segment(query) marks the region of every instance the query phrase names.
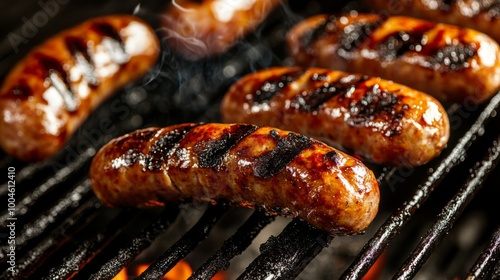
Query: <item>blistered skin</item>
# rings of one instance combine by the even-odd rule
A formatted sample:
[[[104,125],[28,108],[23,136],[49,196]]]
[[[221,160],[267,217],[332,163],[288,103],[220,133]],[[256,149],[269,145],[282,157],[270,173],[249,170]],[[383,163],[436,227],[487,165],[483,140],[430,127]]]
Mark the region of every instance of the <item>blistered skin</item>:
[[[249,0],[245,1],[239,0],[203,0],[199,1],[189,0],[176,0],[169,4],[162,15],[161,22],[168,46],[176,52],[191,60],[195,60],[221,54],[227,51],[250,32],[255,30],[260,23],[283,1],[281,0]]]
[[[91,165],[90,176],[93,190],[99,199],[111,206],[147,206],[190,201],[198,202],[223,200],[247,207],[256,207],[288,217],[299,217],[317,227],[333,234],[352,234],[362,232],[377,214],[380,196],[377,182],[372,172],[358,160],[324,144],[305,136],[269,127],[259,127],[247,124],[182,124],[163,128],[148,128],[125,135],[110,142],[97,153]]]
[[[317,15],[304,20],[292,28],[287,35],[287,44],[290,54],[299,65],[324,67],[351,72],[357,72],[394,81],[432,95],[442,101],[476,104],[487,100],[500,89],[500,53],[498,44],[487,35],[473,30],[450,25],[434,23],[407,17],[397,16],[386,18],[373,14],[352,14],[335,16],[325,15]]]
[[[53,36],[35,48],[13,67],[6,77],[0,89],[0,145],[6,152],[23,161],[34,161],[46,159],[60,150],[75,131],[88,116],[94,108],[118,89],[145,74],[155,63],[160,50],[158,40],[153,30],[143,21],[135,17],[127,15],[113,15],[90,20]]]
[[[274,67],[249,74],[232,85],[224,97],[221,107],[222,118],[226,122],[240,122],[272,126],[301,133],[320,140],[328,144],[361,156],[370,161],[386,165],[403,166],[418,166],[426,163],[440,154],[449,139],[449,119],[442,105],[434,98],[426,94],[396,83],[378,78],[319,68],[281,67]]]
[[[369,8],[379,12],[388,12],[394,14],[411,16],[427,20],[436,21],[466,27],[480,31],[490,36],[498,42],[500,42],[500,2],[496,0],[431,0],[405,0],[401,1],[397,0],[365,0],[364,4]]]

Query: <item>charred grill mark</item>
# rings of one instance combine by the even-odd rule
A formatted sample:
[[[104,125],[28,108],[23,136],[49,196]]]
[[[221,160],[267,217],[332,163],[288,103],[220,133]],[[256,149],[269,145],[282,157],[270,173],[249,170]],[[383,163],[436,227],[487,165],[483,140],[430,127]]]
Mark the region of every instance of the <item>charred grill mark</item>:
[[[500,19],[500,2],[498,1],[485,1],[483,2],[488,2],[486,5],[486,3],[483,5],[482,6],[480,13],[487,13],[490,18],[493,19]]]
[[[347,25],[340,30],[338,37],[339,49],[338,51],[340,56],[345,57],[357,48],[370,36],[372,32],[380,26],[386,19],[382,18],[374,22],[372,21],[359,21],[353,22]],[[338,32],[337,23],[337,16],[331,15],[330,17],[310,31],[305,33],[300,40],[300,43],[303,48],[307,50],[311,50],[310,46],[318,40],[330,34],[334,34]]]
[[[129,167],[139,161],[144,161],[144,160],[146,156],[142,153],[136,149],[129,149],[124,155],[117,159],[113,160],[112,165],[112,167],[116,169],[123,166],[124,167]]]
[[[267,102],[280,92],[285,87],[303,75],[304,71],[301,69],[299,70],[293,70],[278,76],[272,76],[267,79],[260,84],[258,89],[253,93],[252,97],[252,101],[257,104],[261,104]]]
[[[192,126],[187,126],[183,127],[170,131],[164,135],[154,143],[147,156],[145,159],[145,169],[152,171],[160,169],[163,162],[173,153],[174,149],[187,133],[198,125],[194,125]]]
[[[215,168],[221,165],[223,156],[234,146],[240,141],[248,135],[256,130],[258,127],[253,125],[247,124],[243,124],[241,125],[234,125],[225,130],[219,139],[211,139],[204,142],[200,142],[195,145],[193,150],[197,154],[198,160],[200,167],[207,168]]]
[[[278,132],[272,130],[269,135],[278,142],[275,149],[256,158],[253,168],[253,172],[256,177],[264,179],[274,176],[280,172],[294,159],[304,150],[310,147],[314,142],[309,138],[303,135],[298,135],[290,132],[286,137],[276,137]]]
[[[25,100],[29,98],[33,94],[31,88],[27,85],[25,83],[21,83],[19,84],[14,86],[4,95],[1,97],[10,98],[21,100]]]
[[[48,76],[49,72],[53,71],[57,73],[69,88],[69,82],[67,73],[64,69],[62,63],[56,59],[45,55],[40,53],[37,53],[35,57],[37,58],[40,63],[46,75]]]
[[[51,85],[56,89],[61,96],[64,102],[67,111],[71,112],[75,112],[77,109],[79,101],[77,95],[74,93],[70,84],[68,75],[61,62],[54,58],[39,53],[34,56],[40,63],[45,73],[46,78],[50,81]]]
[[[379,20],[374,22],[368,21],[360,21],[352,23],[344,27],[340,35],[339,42],[340,47],[339,52],[342,56],[342,52],[346,52],[348,53],[353,51],[359,47],[371,34],[375,30],[382,25],[385,19],[381,18]]]
[[[93,24],[91,28],[103,36],[109,37],[109,38],[113,39],[121,44],[123,44],[122,39],[118,32],[113,26],[108,23],[101,22],[97,22]]]
[[[328,77],[327,73],[323,74],[319,73],[315,73],[311,76],[311,80],[314,81],[327,81]]]
[[[456,3],[456,0],[440,0],[442,1],[437,1],[437,7],[438,9],[443,11],[448,12],[450,11],[452,6]]]
[[[91,27],[92,30],[105,37],[102,41],[102,43],[106,48],[108,53],[111,57],[114,62],[118,64],[123,64],[129,61],[130,57],[126,53],[122,38],[117,30],[111,25],[107,23],[94,23]]]
[[[440,29],[433,41],[426,41],[424,34],[436,26],[430,22],[425,24],[421,24],[417,29],[405,31],[397,31],[386,36],[386,38],[382,39],[378,45],[373,45],[370,47],[377,50],[381,59],[388,60],[397,59],[408,52],[415,52],[427,57],[428,66],[425,67],[436,68],[442,68],[446,70],[455,71],[469,67],[468,60],[477,54],[477,47],[462,42],[460,38],[458,43],[454,42],[444,46],[440,43],[444,41],[445,31]]]
[[[409,109],[409,106],[400,102],[397,94],[393,92],[389,92],[383,89],[377,84],[371,87],[363,98],[356,102],[352,102],[349,106],[350,116],[347,120],[347,124],[351,126],[362,126],[369,125],[377,118],[383,118],[388,125],[379,129],[381,129],[385,136],[389,137],[400,134],[402,130],[402,126],[401,121],[404,116],[405,111]]]
[[[455,71],[469,67],[469,59],[477,54],[477,47],[465,42],[464,38],[466,31],[460,32],[457,36],[457,40],[454,40],[453,42],[443,46],[440,43],[447,40],[445,38],[446,34],[445,30],[439,30],[433,42],[428,42],[422,51],[422,54],[428,56],[429,67],[434,69],[439,68],[444,70]]]
[[[156,131],[154,130],[147,131],[142,131],[139,133],[134,133],[126,137],[119,140],[115,143],[116,150],[115,153],[122,155],[118,157],[113,159],[111,163],[112,168],[117,169],[121,167],[129,167],[138,162],[143,163],[146,155],[139,150],[142,145],[151,139],[155,135]]]
[[[425,32],[433,28],[433,24],[422,24],[418,30],[404,31],[398,31],[388,35],[385,39],[381,40],[381,42],[376,48],[381,58],[385,60],[391,60],[396,59],[410,51],[420,52],[426,43],[423,39]]]
[[[476,49],[472,46],[468,44],[452,44],[438,49],[434,55],[433,54],[430,61],[432,65],[438,65],[452,71],[459,71],[457,70],[468,68],[470,65],[468,61],[471,58],[476,55]]]
[[[138,163],[143,166],[143,171],[153,171],[161,169],[162,164],[174,151],[177,145],[190,130],[198,125],[190,125],[188,126],[183,126],[168,132],[156,141],[146,155],[140,151],[141,147],[155,136],[158,130],[143,131],[140,133],[136,133],[117,142],[115,146],[121,150],[115,151],[118,153],[123,155],[112,160],[112,167],[116,169],[122,167],[129,167],[136,163]]]
[[[65,39],[65,43],[68,49],[74,58],[77,64],[82,70],[84,77],[88,83],[90,85],[95,87],[98,86],[99,82],[95,72],[94,64],[87,45],[81,38],[73,37],[68,37]]]
[[[357,87],[368,79],[368,76],[356,75],[347,75],[336,80],[332,83],[325,82],[311,91],[299,93],[291,103],[291,107],[306,112],[313,112],[319,109],[319,107],[335,96],[340,94],[344,95],[348,95]],[[321,80],[321,75],[315,74],[311,77],[313,81]]]
[[[324,36],[330,33],[338,31],[337,30],[337,17],[333,15],[330,15],[326,20],[317,26],[313,29],[309,30],[305,33],[304,33],[300,39],[300,43],[304,48],[309,49],[310,45]]]

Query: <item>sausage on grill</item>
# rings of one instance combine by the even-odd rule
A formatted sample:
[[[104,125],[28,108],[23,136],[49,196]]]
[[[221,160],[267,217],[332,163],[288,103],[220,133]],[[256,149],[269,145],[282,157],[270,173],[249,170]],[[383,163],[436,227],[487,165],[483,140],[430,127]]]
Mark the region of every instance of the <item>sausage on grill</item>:
[[[169,4],[163,14],[161,21],[166,41],[171,49],[189,59],[194,60],[221,54],[227,51],[251,31],[255,29],[283,0],[264,0],[242,1],[220,0],[205,0],[201,1],[187,0],[176,0]]]
[[[322,143],[302,135],[269,127],[260,127],[248,124],[182,124],[163,128],[148,128],[136,131],[111,141],[98,152],[91,165],[90,176],[93,189],[99,199],[108,205],[117,206],[143,206],[160,205],[166,202],[207,201],[212,202],[223,199],[238,205],[261,208],[288,217],[299,217],[317,227],[333,234],[350,234],[362,232],[370,223],[378,212],[379,198],[378,185],[373,173],[358,160]]]
[[[447,114],[440,103],[435,98],[423,93],[387,80],[321,68],[276,67],[249,74],[232,85],[222,101],[221,110],[222,117],[225,122],[241,122],[272,126],[301,133],[325,142],[330,145],[359,155],[370,161],[388,165],[403,166],[415,166],[422,165],[440,154],[449,139],[449,122]]]
[[[425,0],[406,0],[402,1],[398,0],[365,0],[364,2],[367,7],[375,11],[399,15],[405,15],[435,21],[466,27],[480,31],[490,36],[498,42],[500,42],[500,1],[496,0],[469,0],[455,1],[435,0],[431,1]]]
[[[0,144],[2,148],[16,158],[26,161],[42,160],[51,156],[61,149],[74,132],[88,116],[92,110],[119,88],[145,74],[155,63],[159,52],[159,43],[155,33],[144,21],[129,15],[113,15],[90,20],[56,35],[35,48],[23,59],[17,63],[6,77],[0,90]]]
[[[338,16],[330,15],[317,15],[306,19],[294,26],[287,35],[287,45],[291,55],[299,65],[324,67],[351,72],[357,72],[394,81],[432,95],[442,101],[476,104],[487,100],[500,89],[500,53],[498,44],[488,36],[473,30],[400,16],[386,18],[375,14],[362,14],[353,13]]]

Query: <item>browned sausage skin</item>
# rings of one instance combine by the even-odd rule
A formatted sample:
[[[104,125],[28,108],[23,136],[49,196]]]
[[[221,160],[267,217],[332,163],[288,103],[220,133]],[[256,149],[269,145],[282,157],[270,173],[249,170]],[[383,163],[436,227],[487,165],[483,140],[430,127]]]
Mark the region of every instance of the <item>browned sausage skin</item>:
[[[364,3],[367,7],[379,12],[387,12],[396,15],[407,15],[432,21],[436,21],[466,27],[480,31],[490,36],[498,42],[500,42],[500,2],[488,0],[435,0],[431,1],[425,0],[365,0]]]
[[[500,89],[500,53],[498,44],[488,36],[473,30],[400,16],[386,18],[373,14],[362,14],[352,13],[345,15],[318,15],[304,20],[292,28],[287,36],[287,44],[291,55],[299,65],[324,67],[351,72],[356,72],[391,80],[432,95],[442,101],[477,103],[487,100]]]
[[[143,75],[156,61],[159,51],[159,43],[155,33],[146,23],[135,17],[127,15],[113,15],[90,20],[56,35],[46,41],[31,51],[26,57],[16,64],[6,77],[0,89],[0,145],[6,152],[19,159],[26,161],[42,160],[51,156],[61,149],[68,139],[88,116],[94,108],[119,88]]]
[[[379,196],[378,185],[373,173],[358,160],[324,144],[301,135],[269,127],[259,127],[248,124],[182,124],[163,128],[148,128],[125,135],[110,142],[99,151],[92,162],[90,174],[93,189],[99,199],[107,204],[115,206],[146,206],[174,202],[194,201],[199,202],[224,199],[238,205],[262,208],[289,217],[299,217],[319,228],[334,234],[350,234],[362,232],[370,223],[378,212]]]
[[[274,67],[249,74],[233,84],[224,97],[221,107],[222,118],[226,122],[241,122],[272,126],[301,133],[320,140],[335,147],[343,149],[377,163],[398,166],[415,166],[422,165],[440,154],[449,139],[449,122],[447,114],[440,103],[431,96],[401,85],[383,79],[319,68],[281,67]]]
[[[165,10],[161,19],[166,41],[171,49],[189,59],[195,60],[221,54],[227,51],[246,35],[257,27],[283,0],[257,0],[245,1],[223,0],[176,0],[169,4]]]

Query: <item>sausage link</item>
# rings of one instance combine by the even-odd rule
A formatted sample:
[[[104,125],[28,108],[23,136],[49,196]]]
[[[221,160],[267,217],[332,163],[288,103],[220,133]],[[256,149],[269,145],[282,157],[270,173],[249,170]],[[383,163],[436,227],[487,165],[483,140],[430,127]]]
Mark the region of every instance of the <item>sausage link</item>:
[[[257,27],[283,0],[262,0],[244,1],[210,0],[197,1],[191,0],[177,0],[169,4],[165,10],[161,19],[161,23],[164,28],[165,39],[171,49],[188,59],[195,60],[221,54],[227,51],[245,36]]]
[[[393,14],[411,16],[427,20],[451,24],[465,27],[477,30],[490,36],[498,42],[500,42],[500,1],[496,0],[463,0],[459,1],[441,0],[428,1],[422,0],[364,0],[363,3],[369,8],[379,12],[387,12]]]
[[[302,135],[267,127],[259,127],[248,124],[182,124],[163,128],[149,128],[136,131],[111,141],[98,152],[93,160],[90,171],[90,177],[93,189],[99,199],[111,206],[142,206],[161,205],[167,202],[213,202],[222,199],[247,207],[256,207],[288,217],[299,217],[317,227],[333,234],[350,234],[362,232],[377,214],[380,196],[377,182],[372,172],[358,160],[322,143]]]
[[[115,15],[93,19],[57,34],[32,50],[26,57],[16,64],[6,77],[0,89],[0,145],[6,152],[19,159],[26,161],[42,160],[51,156],[61,149],[74,132],[97,106],[119,88],[143,75],[156,61],[159,51],[159,43],[155,33],[146,23],[139,19],[128,15]]]
[[[440,154],[449,139],[449,119],[441,104],[431,96],[387,80],[332,70],[318,68],[282,67],[274,67],[247,75],[232,85],[224,97],[221,107],[222,119],[226,122],[240,122],[272,126],[305,134],[333,146],[361,156],[370,161],[382,164],[400,166],[415,166],[422,165]]]
[[[465,103],[480,103],[488,99],[500,89],[500,53],[498,44],[488,36],[473,30],[444,24],[439,24],[407,17],[395,16],[386,18],[375,14],[362,14],[352,13],[348,15],[317,15],[304,20],[293,27],[287,35],[287,45],[291,55],[299,65],[324,67],[351,72],[357,72],[394,81],[432,95],[442,101]]]

